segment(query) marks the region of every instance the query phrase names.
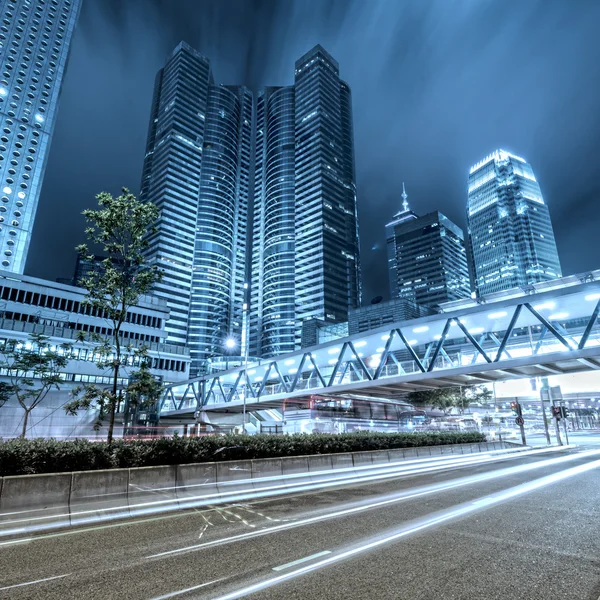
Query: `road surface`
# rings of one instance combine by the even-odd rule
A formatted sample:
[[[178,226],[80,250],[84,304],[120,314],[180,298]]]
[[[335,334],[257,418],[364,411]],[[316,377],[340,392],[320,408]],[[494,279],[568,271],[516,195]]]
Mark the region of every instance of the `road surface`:
[[[600,448],[581,448],[506,457],[496,462],[349,485],[279,497],[79,528],[31,537],[0,541],[0,598],[58,600],[78,598],[165,600],[169,598],[229,600],[244,597],[260,600],[274,599],[483,600],[598,600],[600,593]]]

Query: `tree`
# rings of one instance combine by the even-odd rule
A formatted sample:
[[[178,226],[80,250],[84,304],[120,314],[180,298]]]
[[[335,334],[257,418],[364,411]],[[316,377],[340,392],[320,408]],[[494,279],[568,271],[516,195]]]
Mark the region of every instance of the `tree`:
[[[139,302],[140,297],[150,292],[153,285],[161,279],[162,273],[157,267],[148,265],[145,260],[145,250],[149,247],[148,235],[156,232],[155,223],[158,217],[158,211],[154,204],[141,202],[125,187],[121,195],[115,198],[104,191],[97,196],[99,210],[88,209],[82,212],[89,225],[85,231],[89,241],[96,245],[101,245],[106,256],[97,269],[93,270],[78,283],[88,291],[85,302],[96,314],[105,316],[112,326],[106,337],[90,336],[91,341],[98,344],[95,349],[99,356],[98,367],[111,370],[112,383],[109,388],[88,384],[77,390],[76,399],[67,406],[67,411],[73,414],[78,410],[98,406],[100,419],[109,419],[107,440],[110,444],[113,438],[116,409],[123,395],[119,385],[121,369],[131,363],[141,351],[130,345],[123,345],[122,328],[129,310]],[[94,257],[85,243],[76,248],[83,259],[93,261]]]
[[[131,417],[136,416],[140,410],[150,410],[155,407],[159,399],[162,388],[161,382],[153,376],[150,370],[150,364],[149,360],[143,360],[139,369],[130,376],[126,389],[127,409],[126,413]]]
[[[61,375],[69,360],[72,344],[64,343],[53,349],[49,343],[49,338],[40,334],[31,334],[29,342],[24,343],[14,339],[8,340],[0,353],[0,369],[5,370],[8,383],[1,384],[4,396],[14,396],[24,412],[21,438],[25,438],[30,414],[44,399],[51,389],[59,389],[63,381]]]
[[[456,405],[457,388],[441,388],[440,389],[422,390],[411,392],[408,395],[407,399],[409,403],[419,406],[430,406],[441,410],[446,411]]]
[[[484,405],[492,403],[494,399],[494,396],[491,390],[482,385],[477,386],[472,386],[465,389],[465,396],[467,403],[476,403]]]

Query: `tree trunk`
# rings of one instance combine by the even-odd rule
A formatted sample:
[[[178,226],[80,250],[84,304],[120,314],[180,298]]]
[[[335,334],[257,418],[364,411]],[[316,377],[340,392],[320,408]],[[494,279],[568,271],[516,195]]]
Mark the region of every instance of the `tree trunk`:
[[[109,425],[108,430],[107,441],[109,444],[113,442],[113,437],[115,421],[117,402],[117,395],[118,381],[119,369],[120,357],[117,361],[119,362],[115,361],[113,374],[112,397],[109,407]]]
[[[25,439],[26,435],[26,431],[28,422],[29,414],[30,411],[27,409],[25,409],[22,431],[21,435],[21,439]]]

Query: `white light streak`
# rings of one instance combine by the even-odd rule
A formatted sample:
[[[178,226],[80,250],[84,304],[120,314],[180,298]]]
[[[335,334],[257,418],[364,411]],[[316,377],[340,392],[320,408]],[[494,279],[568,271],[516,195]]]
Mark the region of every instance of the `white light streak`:
[[[550,315],[548,318],[551,320],[560,320],[565,319],[569,317],[569,313],[565,312],[561,312]]]
[[[563,480],[589,471],[600,467],[600,460],[575,467],[481,498],[474,502],[470,502],[459,505],[453,509],[440,511],[427,518],[417,520],[397,530],[386,536],[339,553],[316,563],[301,568],[286,574],[265,580],[217,598],[216,600],[234,600],[300,576],[385,545],[402,538],[437,525],[504,502]]]
[[[544,303],[533,306],[534,310],[538,311],[547,309],[550,310],[554,309],[556,305],[556,303],[552,301],[549,301]]]
[[[429,327],[427,326],[420,326],[413,329],[414,334],[415,333],[421,333],[425,332],[429,330]]]

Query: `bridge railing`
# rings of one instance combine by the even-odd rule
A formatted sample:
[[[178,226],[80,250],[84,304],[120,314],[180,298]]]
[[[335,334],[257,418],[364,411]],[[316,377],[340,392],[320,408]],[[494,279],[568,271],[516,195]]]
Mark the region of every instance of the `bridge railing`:
[[[413,375],[417,373],[430,373],[493,363],[501,364],[508,360],[559,353],[575,352],[582,349],[600,345],[600,293],[598,303],[584,302],[577,306],[579,313],[571,316],[565,311],[544,317],[541,310],[551,305],[534,307],[526,302],[511,307],[487,327],[467,327],[461,318],[456,317],[442,318],[430,328],[440,332],[427,341],[408,340],[402,328],[392,328],[389,333],[377,338],[385,342],[385,346],[365,357],[355,348],[353,339],[337,340],[331,359],[332,349],[318,362],[311,351],[296,355],[298,368],[285,369],[291,363],[287,356],[221,373],[217,373],[182,384],[166,387],[162,402],[162,412],[192,409],[203,406],[263,400],[288,393],[317,390],[321,393],[334,386],[363,381],[374,381]]]

